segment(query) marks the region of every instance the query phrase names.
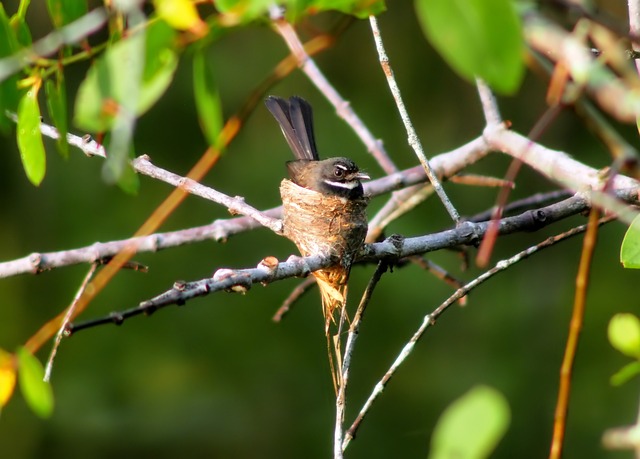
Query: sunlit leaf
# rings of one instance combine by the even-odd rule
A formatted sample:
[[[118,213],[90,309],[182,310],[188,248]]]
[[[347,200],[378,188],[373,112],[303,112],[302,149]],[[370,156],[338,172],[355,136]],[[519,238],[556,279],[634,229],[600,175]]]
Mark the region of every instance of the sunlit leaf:
[[[79,88],[75,106],[75,122],[79,128],[92,132],[105,132],[111,129],[119,109],[131,109],[136,117],[143,114],[160,98],[171,82],[178,62],[174,46],[174,32],[163,21],[157,21],[146,29],[146,44],[144,56],[141,56],[139,42],[141,35],[136,34],[120,41],[111,47],[91,68]],[[134,76],[132,68],[136,59],[143,59],[144,65],[143,76],[138,88],[134,107],[129,89]]]
[[[640,374],[640,362],[635,361],[628,364],[623,367],[610,378],[610,383],[615,386],[619,386],[625,383],[635,376],[635,375]]]
[[[47,0],[47,6],[50,16],[55,27],[58,28],[70,23],[86,14],[88,10],[86,0]]]
[[[14,391],[16,380],[16,369],[15,360],[13,355],[1,349],[0,350],[0,408],[6,405]]]
[[[634,218],[625,235],[621,246],[620,259],[621,262],[624,267],[630,269],[640,269],[640,214]]]
[[[426,37],[452,68],[463,77],[472,82],[476,76],[481,78],[497,91],[509,94],[517,90],[523,78],[525,69],[523,57],[524,43],[521,24],[513,0],[416,0],[416,7],[419,19]]]
[[[17,87],[18,75],[13,75],[0,82],[0,128],[4,133],[8,133],[12,123],[4,114],[7,110],[15,113],[17,109],[19,98],[19,92]],[[14,32],[10,24],[2,3],[0,3],[0,58],[6,57],[11,55],[18,50],[18,43]]]
[[[56,144],[61,155],[66,159],[69,154],[69,147],[66,140],[66,136],[68,129],[66,92],[63,72],[60,69],[56,74],[55,81],[49,78],[45,83],[45,91],[47,102],[48,113],[52,120],[54,125],[57,129],[60,136]]]
[[[346,14],[350,14],[362,19],[366,18],[370,15],[377,15],[383,12],[386,8],[384,0],[313,0],[307,9],[312,9],[316,11],[331,10],[336,10]]]
[[[479,459],[488,457],[494,449],[507,430],[510,420],[510,412],[508,404],[503,395],[494,389],[486,386],[477,386],[450,405],[441,416],[433,433],[429,459]]]
[[[32,43],[32,39],[31,32],[25,20],[25,18],[15,13],[10,19],[10,24],[14,31],[15,31],[15,35],[19,44],[24,47],[29,47]]]
[[[39,83],[30,88],[20,100],[17,113],[18,118],[17,127],[17,142],[24,170],[28,178],[34,185],[38,186],[42,181],[45,175],[46,167],[46,159],[44,146],[40,129],[41,118],[40,109],[38,103],[38,97]]]
[[[627,313],[620,313],[613,316],[608,325],[608,337],[611,344],[615,349],[628,356],[638,358],[640,357],[640,320],[635,315]]]
[[[216,8],[223,14],[235,16],[238,22],[245,23],[256,19],[263,16],[274,2],[267,0],[216,0]],[[298,1],[288,2],[287,10],[297,10],[301,7]]]
[[[205,35],[208,30],[208,26],[202,21],[192,0],[154,0],[154,4],[158,15],[170,25],[177,30],[188,30],[198,35]]]
[[[194,56],[193,67],[194,89],[194,96],[198,113],[200,124],[205,135],[210,145],[220,147],[216,144],[223,126],[223,117],[219,95],[215,84],[215,80],[213,75],[203,53],[200,49]]]
[[[52,414],[54,405],[53,393],[50,384],[43,380],[44,374],[44,370],[42,365],[38,359],[26,349],[22,347],[17,350],[18,366],[18,377],[21,391],[27,403],[34,412],[39,416],[44,418],[48,417]]]

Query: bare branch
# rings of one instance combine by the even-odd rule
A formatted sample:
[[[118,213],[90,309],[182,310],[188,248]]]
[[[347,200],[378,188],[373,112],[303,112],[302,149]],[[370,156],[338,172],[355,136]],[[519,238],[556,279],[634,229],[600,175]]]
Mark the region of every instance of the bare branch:
[[[381,260],[378,265],[367,286],[364,292],[349,329],[348,336],[344,351],[344,355],[341,367],[342,369],[341,383],[336,399],[336,419],[334,433],[334,458],[342,457],[343,450],[344,426],[344,418],[346,406],[346,392],[349,380],[350,366],[361,322],[374,290],[383,275],[388,270],[388,265],[385,261]]]
[[[559,235],[550,238],[517,254],[506,260],[500,261],[491,269],[487,271],[458,290],[434,310],[425,316],[421,325],[404,347],[382,378],[376,385],[361,409],[355,420],[347,432],[343,444],[343,450],[347,448],[350,442],[354,438],[361,423],[373,404],[382,393],[384,389],[399,367],[412,352],[417,342],[428,328],[435,325],[436,321],[451,305],[487,280],[517,263],[544,249],[585,231],[588,225],[582,225]],[[602,224],[612,221],[612,217],[605,217],[598,222]]]
[[[346,121],[365,145],[368,151],[376,160],[385,173],[390,174],[398,170],[386,151],[381,141],[375,138],[349,104],[330,83],[315,63],[305,51],[301,41],[294,29],[283,17],[280,8],[274,7],[271,11],[271,16],[274,26],[283,39],[298,62],[298,66],[303,71],[335,108],[338,115]]]
[[[135,170],[141,173],[183,189],[191,194],[202,197],[227,207],[232,214],[241,214],[252,218],[262,225],[272,230],[277,234],[282,234],[282,222],[278,219],[269,217],[251,206],[244,202],[244,198],[238,197],[232,198],[220,192],[209,187],[204,186],[193,180],[187,177],[183,177],[153,165],[147,155],[143,155],[133,159],[132,164]]]
[[[485,118],[486,126],[494,126],[502,123],[502,119],[497,102],[493,93],[487,84],[479,78],[476,78],[476,84]]]
[[[171,289],[131,309],[94,321],[69,327],[70,332],[106,323],[120,323],[127,318],[141,314],[149,314],[158,309],[174,304],[182,305],[188,300],[222,290],[226,291],[245,292],[257,283],[266,284],[292,277],[306,277],[310,272],[329,267],[333,261],[317,255],[303,258],[292,255],[287,262],[279,263],[272,257],[262,261],[257,268],[236,270],[223,268],[216,271],[213,277],[192,282],[179,282]],[[475,245],[482,238],[488,226],[488,222],[476,223],[465,222],[456,228],[428,235],[411,238],[404,238],[391,237],[383,242],[365,245],[357,262],[377,262],[384,260],[391,262],[405,257],[463,245]],[[499,227],[499,234],[509,234],[522,231],[535,231],[563,219],[589,209],[589,201],[579,194],[561,202],[538,209],[527,211],[517,216],[501,219]]]
[[[408,135],[408,142],[414,151],[425,171],[435,191],[439,197],[453,221],[457,224],[461,221],[459,214],[445,193],[438,178],[425,154],[418,136],[412,124],[393,74],[384,46],[376,17],[371,15],[369,19],[380,62],[401,117]]]
[[[530,46],[555,62],[561,61],[565,63],[573,79],[577,84],[582,85],[604,110],[622,122],[635,123],[637,117],[640,112],[640,97],[634,87],[629,87],[609,69],[598,62],[588,46],[577,38],[560,27],[532,10],[528,10],[524,17],[524,25],[525,39]]]
[[[52,32],[39,40],[30,47],[19,51],[14,55],[0,59],[0,83],[8,77],[41,58],[53,54],[61,47],[66,44],[72,44],[80,41],[100,29],[108,18],[107,12],[104,8],[100,7],[89,12],[78,19],[59,29]]]

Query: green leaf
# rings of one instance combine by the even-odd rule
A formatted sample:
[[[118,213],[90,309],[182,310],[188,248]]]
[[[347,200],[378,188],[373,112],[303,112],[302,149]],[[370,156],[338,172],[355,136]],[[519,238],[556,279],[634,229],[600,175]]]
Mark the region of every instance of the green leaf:
[[[10,22],[11,26],[15,32],[18,42],[21,46],[26,47],[31,46],[32,42],[32,38],[30,30],[25,20],[25,18],[17,14],[16,14],[11,17]]]
[[[361,19],[365,19],[370,15],[377,15],[385,11],[386,8],[384,0],[315,0],[309,5],[307,9],[312,11],[335,10],[348,14],[353,15]]]
[[[2,349],[0,349],[0,409],[8,403],[14,392],[16,377],[16,363],[13,355]]]
[[[193,64],[194,94],[200,125],[210,146],[222,147],[216,144],[219,142],[219,135],[223,127],[223,117],[220,100],[213,73],[207,63],[203,52],[199,49],[194,56]]]
[[[55,27],[59,28],[70,23],[86,14],[88,10],[87,7],[87,2],[83,0],[47,0],[47,7],[52,21]]]
[[[13,112],[17,110],[19,99],[19,93],[17,85],[18,79],[18,75],[13,75],[0,82],[0,130],[6,134],[11,130],[12,123],[4,114],[7,110]],[[19,47],[16,37],[2,3],[0,3],[0,58],[6,57],[11,55],[17,51]]]
[[[17,127],[17,142],[25,172],[28,178],[34,185],[38,186],[42,181],[45,175],[46,167],[46,159],[44,146],[40,129],[41,118],[38,102],[38,93],[39,87],[37,85],[31,87],[20,100],[17,113],[18,118]]]
[[[510,412],[508,404],[503,395],[494,389],[486,386],[476,386],[449,406],[441,416],[433,433],[429,458],[434,459],[478,459],[488,457],[494,449],[506,431],[510,421]]]
[[[25,348],[21,346],[16,353],[18,360],[18,374],[19,384],[23,395],[27,403],[35,414],[43,418],[50,417],[53,411],[54,404],[53,393],[50,384],[44,381],[44,370],[38,359]]]
[[[235,16],[240,23],[246,23],[254,20],[263,17],[266,12],[273,1],[269,0],[216,0],[216,7],[222,14]],[[295,9],[297,5],[293,5],[296,1],[292,1],[290,6]]]
[[[621,247],[620,256],[620,260],[623,266],[628,269],[640,269],[640,214],[634,218],[625,235]]]
[[[615,386],[619,386],[627,382],[636,375],[640,373],[640,362],[635,361],[628,364],[623,367],[610,378],[610,383]]]
[[[514,93],[518,88],[524,75],[524,43],[521,24],[513,0],[416,0],[417,14],[426,37],[443,58],[459,75],[473,83],[475,76],[480,77],[496,91],[508,94]]]
[[[637,375],[640,374],[640,362],[634,361],[625,365],[610,377],[610,384],[616,387],[620,386],[626,383],[632,379]]]
[[[60,136],[56,143],[59,153],[66,159],[69,155],[69,147],[66,138],[68,130],[66,92],[63,72],[59,69],[56,73],[55,81],[48,79],[45,83],[45,91],[47,102],[47,107],[49,115]]]
[[[628,356],[636,358],[640,358],[640,320],[635,315],[627,313],[620,313],[613,316],[608,325],[608,337],[611,344],[615,349]]]
[[[175,32],[163,21],[157,21],[147,28],[146,34],[138,33],[121,40],[110,48],[106,52],[91,68],[79,88],[75,106],[75,122],[79,128],[93,132],[104,132],[112,129],[119,110],[129,110],[133,116],[139,116],[147,111],[163,94],[171,82],[178,62],[174,46]],[[136,75],[139,62],[143,62],[142,80]],[[136,97],[132,97],[131,88],[135,86]],[[141,39],[145,41],[146,47],[139,46]]]
[[[154,4],[157,14],[161,18],[174,28],[178,30],[189,30],[199,36],[204,36],[208,30],[207,24],[202,21],[194,4],[191,0],[154,0]]]

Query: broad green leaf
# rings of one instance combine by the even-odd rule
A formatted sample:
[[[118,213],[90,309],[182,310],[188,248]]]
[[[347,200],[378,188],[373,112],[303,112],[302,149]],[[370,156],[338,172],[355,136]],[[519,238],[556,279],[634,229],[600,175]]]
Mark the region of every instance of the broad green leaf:
[[[628,356],[636,358],[640,358],[640,320],[635,315],[627,313],[620,313],[613,316],[608,325],[608,337],[611,344],[615,349]]]
[[[120,175],[117,182],[118,186],[125,192],[131,195],[136,195],[139,190],[140,184],[139,179],[137,174],[129,162],[127,162]]]
[[[16,368],[14,356],[0,348],[0,408],[6,405],[14,391],[16,380]]]
[[[384,0],[315,0],[307,7],[313,11],[332,10],[336,10],[348,14],[353,15],[359,18],[364,19],[371,15],[377,15],[385,11],[386,8]]]
[[[376,15],[382,13],[386,8],[384,0],[288,0],[280,2],[285,6],[288,19],[294,22],[302,16],[321,12],[331,10],[339,11],[363,19],[371,15]],[[215,4],[217,9],[224,14],[235,16],[238,22],[245,23],[256,19],[262,17],[269,8],[274,2],[270,0],[217,0]]]
[[[86,0],[47,0],[47,7],[52,21],[55,27],[58,28],[70,23],[86,14],[88,10]]]
[[[7,111],[16,112],[19,99],[19,93],[17,85],[18,79],[18,75],[13,75],[0,82],[0,129],[3,133],[7,134],[12,126],[11,121],[3,114]],[[0,3],[0,59],[11,55],[17,51],[19,47],[14,31],[10,24],[9,17],[7,16],[2,3]]]
[[[93,65],[79,88],[75,106],[75,122],[81,129],[93,132],[106,132],[112,128],[117,114],[123,109],[132,111],[134,116],[139,116],[148,110],[163,94],[171,82],[178,62],[174,46],[175,33],[163,21],[157,21],[147,28],[144,47],[138,46],[143,35],[138,33],[120,41],[107,50],[105,54]],[[136,77],[136,60],[142,61],[144,66],[141,81]],[[132,97],[130,89],[138,81],[137,97]],[[140,49],[146,50],[141,56]]]
[[[188,30],[196,34],[201,36],[206,34],[208,30],[208,26],[202,21],[192,0],[154,0],[154,4],[158,16],[168,23],[172,27],[178,30]]]
[[[640,362],[635,361],[628,364],[623,367],[610,378],[610,383],[615,386],[619,386],[627,382],[636,375],[640,373]]]
[[[640,215],[637,215],[633,220],[625,235],[621,246],[620,259],[621,262],[624,267],[630,269],[640,269]]]
[[[47,102],[47,108],[54,125],[57,129],[60,136],[56,143],[59,152],[64,158],[68,158],[69,152],[69,148],[66,137],[68,131],[67,112],[66,92],[63,72],[59,69],[56,73],[55,81],[48,79],[45,83],[45,91]]]
[[[46,167],[46,159],[44,146],[40,129],[41,118],[40,109],[38,103],[38,97],[39,83],[29,89],[20,100],[17,113],[18,118],[17,127],[17,142],[21,157],[24,170],[28,178],[34,185],[38,186],[42,181],[45,175]]]
[[[17,14],[16,14],[11,17],[10,22],[11,26],[15,32],[18,42],[21,46],[25,47],[29,47],[32,43],[32,39],[31,32],[24,18]]]
[[[209,144],[213,146],[222,147],[217,144],[223,125],[223,117],[219,95],[213,74],[208,66],[203,52],[200,50],[194,55],[193,67],[194,89],[194,96],[201,127]]]
[[[118,151],[124,155],[117,160],[112,156],[111,161],[106,161],[103,167],[103,177],[106,182],[111,184],[115,183],[125,192],[132,195],[138,194],[139,186],[139,181],[138,177],[129,161],[134,157],[134,151],[132,141],[134,123],[124,117],[117,120],[118,121],[109,135],[105,136],[104,143],[109,145],[108,152]]]
[[[17,352],[18,364],[18,377],[22,393],[27,403],[34,412],[34,413],[43,418],[47,418],[52,414],[54,405],[53,393],[50,384],[43,380],[44,374],[44,370],[42,365],[38,359],[22,346]]]
[[[503,395],[494,389],[486,386],[476,386],[449,406],[441,416],[433,433],[429,458],[434,459],[477,459],[489,457],[506,431],[510,421],[510,412],[508,404]]]
[[[511,94],[517,90],[523,78],[525,69],[523,60],[524,44],[521,23],[515,9],[514,0],[416,0],[417,14],[426,37],[449,65],[460,75],[471,82],[477,77],[481,78],[495,90],[502,93]]]
[[[216,0],[216,7],[222,14],[235,16],[238,22],[245,23],[252,21],[258,18],[263,17],[273,2],[269,0]],[[288,9],[298,10],[300,2],[293,1],[289,2]]]

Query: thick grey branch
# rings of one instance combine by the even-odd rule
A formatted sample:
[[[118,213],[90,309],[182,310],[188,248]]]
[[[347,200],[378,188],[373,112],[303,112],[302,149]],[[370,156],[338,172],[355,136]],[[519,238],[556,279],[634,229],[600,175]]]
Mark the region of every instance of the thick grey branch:
[[[275,258],[270,257],[260,262],[257,268],[241,269],[218,269],[211,278],[177,284],[171,289],[126,311],[109,315],[111,316],[68,327],[70,332],[106,323],[114,323],[119,324],[127,318],[141,314],[149,314],[158,309],[174,304],[181,305],[191,299],[219,291],[246,292],[255,284],[263,285],[293,277],[305,277],[311,272],[330,266],[333,261],[318,255],[304,258],[291,256],[286,262],[279,263]],[[429,235],[411,238],[404,238],[393,236],[383,242],[365,245],[357,262],[377,262],[384,260],[391,264],[400,258],[463,245],[476,245],[483,236],[488,226],[489,222],[475,223],[466,222],[456,228]],[[534,231],[575,214],[585,211],[589,208],[589,201],[579,194],[558,203],[500,220],[499,234],[508,234],[524,231]]]

